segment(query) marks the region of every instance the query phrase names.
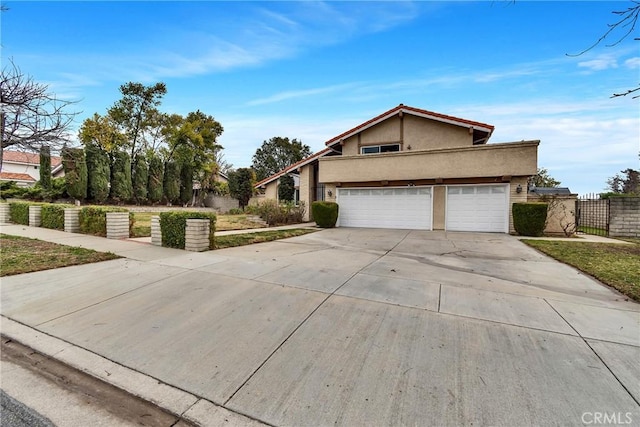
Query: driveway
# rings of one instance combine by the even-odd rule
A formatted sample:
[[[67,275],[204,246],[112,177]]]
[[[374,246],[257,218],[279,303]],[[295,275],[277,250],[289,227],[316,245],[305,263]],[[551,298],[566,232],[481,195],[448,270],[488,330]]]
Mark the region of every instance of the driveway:
[[[9,277],[2,280],[2,315],[54,336],[250,418],[274,425],[497,425],[590,424],[598,414],[612,414],[640,425],[640,306],[586,276],[539,253],[508,235],[338,228],[281,241],[203,253],[172,252],[170,257],[150,256]]]

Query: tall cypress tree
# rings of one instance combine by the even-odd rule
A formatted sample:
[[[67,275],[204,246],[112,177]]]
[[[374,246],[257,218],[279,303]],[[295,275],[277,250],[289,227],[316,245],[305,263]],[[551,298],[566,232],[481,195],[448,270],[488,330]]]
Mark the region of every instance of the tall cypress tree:
[[[104,203],[109,196],[110,168],[110,162],[108,154],[98,146],[93,144],[87,144],[85,148],[87,166],[88,170],[88,198],[92,200],[96,203]]]
[[[192,198],[193,192],[193,168],[190,163],[184,162],[180,167],[180,202],[184,205],[190,202]]]
[[[134,198],[137,204],[142,204],[146,203],[148,191],[147,192],[148,178],[148,168],[146,160],[143,156],[139,155],[135,159],[133,179],[133,192]]]
[[[131,175],[131,162],[128,153],[121,151],[114,153],[114,159],[112,167],[111,192],[111,197],[115,202],[125,203],[131,201],[133,193]]]
[[[42,145],[40,148],[40,184],[42,188],[47,190],[51,188],[51,160],[50,147],[46,145]]]
[[[84,150],[77,148],[68,148],[64,147],[62,151],[62,159],[66,182],[67,192],[70,196],[77,200],[82,200],[86,198],[87,194],[87,168]]]
[[[148,184],[148,198],[151,203],[157,203],[161,201],[163,196],[163,192],[164,168],[161,160],[158,156],[154,156],[149,159]]]
[[[180,198],[180,170],[179,166],[176,162],[170,161],[165,163],[164,178],[164,195],[167,201],[168,202],[173,204],[179,202]]]

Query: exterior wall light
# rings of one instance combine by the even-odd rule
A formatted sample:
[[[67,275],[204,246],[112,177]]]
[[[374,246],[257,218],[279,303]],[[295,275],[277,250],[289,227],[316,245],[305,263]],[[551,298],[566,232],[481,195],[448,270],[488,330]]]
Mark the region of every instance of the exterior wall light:
[[[516,188],[516,193],[518,193],[518,194],[522,192],[522,187],[519,183]]]
[[[333,194],[331,190],[327,190],[329,191],[327,193],[329,197],[332,197]]]

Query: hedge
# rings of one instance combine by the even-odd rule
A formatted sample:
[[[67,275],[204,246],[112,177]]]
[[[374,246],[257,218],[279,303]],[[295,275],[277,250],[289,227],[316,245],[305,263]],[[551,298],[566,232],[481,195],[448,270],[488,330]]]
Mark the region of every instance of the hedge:
[[[64,230],[64,209],[73,208],[75,205],[65,204],[43,204],[41,214],[41,227],[46,228],[60,230]]]
[[[29,225],[29,206],[35,203],[23,202],[10,202],[10,218],[13,223],[18,224],[25,225]]]
[[[334,202],[316,201],[311,205],[313,218],[316,223],[316,225],[322,228],[331,228],[335,227],[337,221],[339,209],[338,204]]]
[[[215,241],[214,237],[215,233],[216,213],[182,211],[171,211],[160,213],[160,223],[162,239],[162,246],[183,249],[185,248],[186,219],[210,219],[209,249],[215,249]]]
[[[538,237],[543,235],[547,217],[548,203],[514,203],[512,206],[512,213],[515,231],[520,235]]]
[[[106,237],[107,233],[106,218],[106,212],[128,212],[128,210],[123,208],[94,206],[89,206],[81,208],[79,217],[80,227],[80,233]],[[129,212],[129,230],[131,231],[134,221],[134,217],[132,212]]]

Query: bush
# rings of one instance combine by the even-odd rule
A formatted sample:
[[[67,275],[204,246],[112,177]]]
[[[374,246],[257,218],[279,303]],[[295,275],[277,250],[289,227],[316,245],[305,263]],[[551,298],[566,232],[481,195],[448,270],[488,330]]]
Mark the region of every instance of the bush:
[[[543,235],[547,215],[548,203],[514,203],[512,206],[512,212],[515,231],[520,235],[538,237]]]
[[[106,212],[128,212],[128,210],[123,208],[94,206],[85,206],[80,211],[79,219],[80,233],[106,237],[107,233],[106,220]],[[132,211],[129,214],[129,233],[131,233],[134,221],[134,217]]]
[[[318,226],[322,228],[331,228],[335,227],[337,220],[338,216],[339,208],[337,203],[333,202],[316,201],[312,203],[312,214],[313,218]]]
[[[40,182],[36,182],[34,186],[21,189],[22,193],[20,197],[24,199],[36,201],[45,201],[49,202],[68,197],[66,190],[66,182],[64,177],[56,178],[50,181],[50,188],[48,189],[43,188]]]
[[[229,216],[230,215],[239,215],[244,214],[243,210],[239,208],[233,208],[228,211]]]
[[[15,181],[4,181],[0,183],[0,197],[3,199],[15,198],[19,198],[23,196],[27,189],[28,188],[18,187]]]
[[[23,202],[11,202],[10,205],[10,218],[13,223],[24,225],[29,225],[29,207],[33,203]]]
[[[254,208],[257,215],[258,215],[271,226],[278,225],[294,224],[303,222],[303,218],[305,211],[305,204],[302,202],[297,206],[290,202],[279,204],[274,200],[265,200]]]
[[[64,209],[71,208],[75,205],[63,204],[43,204],[41,214],[41,227],[46,228],[60,230],[64,230]]]
[[[203,212],[174,211],[160,213],[160,222],[162,238],[162,246],[183,249],[185,248],[185,241],[186,219],[210,219],[209,249],[215,249],[215,241],[214,237],[215,233],[216,214]]]

